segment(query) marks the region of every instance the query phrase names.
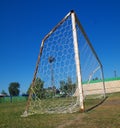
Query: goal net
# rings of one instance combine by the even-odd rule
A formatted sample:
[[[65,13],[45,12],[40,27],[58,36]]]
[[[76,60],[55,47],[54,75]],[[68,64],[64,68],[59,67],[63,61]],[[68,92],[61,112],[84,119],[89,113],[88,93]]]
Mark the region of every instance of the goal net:
[[[99,100],[103,97],[105,97],[105,91],[102,67],[101,63],[96,54],[85,32],[74,11],[71,11],[46,35],[42,41],[38,58],[34,75],[32,83],[29,89],[29,95],[28,100],[24,114],[26,116],[35,113],[71,113],[79,111],[84,111],[87,109],[86,105],[88,106],[93,105],[93,102],[90,102],[90,99],[97,99],[99,96]],[[88,98],[90,103],[87,102]]]

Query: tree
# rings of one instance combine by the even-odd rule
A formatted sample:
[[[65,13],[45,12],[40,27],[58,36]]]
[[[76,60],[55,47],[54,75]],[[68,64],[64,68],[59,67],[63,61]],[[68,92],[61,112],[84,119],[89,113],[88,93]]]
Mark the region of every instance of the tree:
[[[35,86],[34,90],[36,94],[39,98],[44,98],[44,91],[45,91],[43,87],[44,87],[44,82],[39,78],[37,78],[35,82]]]
[[[9,91],[10,96],[18,96],[20,92],[19,87],[20,89],[20,84],[17,82],[11,82],[9,85],[8,89]]]
[[[41,98],[44,98],[45,96],[44,82],[39,78],[36,78],[33,89],[35,91],[33,92],[37,97]],[[31,85],[27,92],[29,94],[31,87]]]
[[[68,93],[67,92],[67,86],[65,81],[63,80],[61,81],[60,82],[60,91],[64,94]]]
[[[60,81],[60,89],[62,93],[69,96],[73,94],[75,92],[75,88],[76,84],[73,84],[71,79],[72,78],[68,77],[67,82],[63,81]]]

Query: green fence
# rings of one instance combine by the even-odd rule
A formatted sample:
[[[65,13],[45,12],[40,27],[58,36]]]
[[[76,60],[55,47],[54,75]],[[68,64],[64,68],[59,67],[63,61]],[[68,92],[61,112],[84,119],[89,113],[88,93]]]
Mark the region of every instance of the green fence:
[[[113,81],[120,80],[120,77],[115,77],[117,78],[110,78],[104,79],[104,83],[105,82]],[[97,83],[102,82],[102,80],[98,80],[100,79],[96,80],[91,80],[90,83]],[[87,84],[89,82],[83,82],[83,84]]]
[[[110,81],[120,80],[120,77],[115,77],[117,78],[111,78],[105,79],[105,82]]]
[[[0,97],[0,103],[9,102],[20,102],[27,101],[27,97],[21,96],[15,96],[11,97]]]

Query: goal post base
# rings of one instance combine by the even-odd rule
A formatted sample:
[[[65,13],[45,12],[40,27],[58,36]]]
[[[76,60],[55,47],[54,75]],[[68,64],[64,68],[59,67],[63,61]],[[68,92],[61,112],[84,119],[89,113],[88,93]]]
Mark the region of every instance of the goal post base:
[[[23,117],[27,117],[28,116],[28,112],[27,111],[23,111],[25,112],[20,116]]]
[[[82,113],[86,112],[85,111],[85,109],[84,108],[80,108],[79,112]]]

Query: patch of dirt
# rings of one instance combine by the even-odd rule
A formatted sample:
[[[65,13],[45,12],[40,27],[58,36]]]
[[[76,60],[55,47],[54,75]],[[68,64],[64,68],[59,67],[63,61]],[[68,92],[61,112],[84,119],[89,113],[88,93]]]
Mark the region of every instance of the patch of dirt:
[[[81,114],[77,115],[75,119],[67,121],[68,122],[65,122],[62,124],[56,127],[59,128],[65,128],[67,125],[67,127],[75,123],[76,122],[78,122],[82,124],[84,123],[82,120],[84,116],[85,118],[85,114],[83,113],[79,113]]]
[[[84,118],[88,117],[86,115],[86,113],[81,113],[77,115],[76,114],[76,118],[75,116],[72,120],[66,120],[68,121],[64,122],[56,127],[57,128],[66,128],[67,127],[68,128],[72,126],[74,126],[74,124],[78,124],[82,126],[84,126],[89,125],[87,123],[89,122],[84,121]],[[104,107],[102,108],[110,106],[113,108],[115,107],[113,106],[117,106],[118,109],[120,105],[120,99],[116,98],[113,98],[109,97],[103,102],[101,102],[103,103],[99,105]],[[92,127],[92,120],[91,122],[91,126],[89,127]],[[96,126],[98,125],[96,124],[95,124]],[[98,116],[97,118],[99,119]],[[103,110],[105,110],[104,108]],[[99,110],[99,107],[98,108]]]
[[[103,104],[105,105],[120,105],[120,100],[108,100],[108,101]]]

